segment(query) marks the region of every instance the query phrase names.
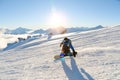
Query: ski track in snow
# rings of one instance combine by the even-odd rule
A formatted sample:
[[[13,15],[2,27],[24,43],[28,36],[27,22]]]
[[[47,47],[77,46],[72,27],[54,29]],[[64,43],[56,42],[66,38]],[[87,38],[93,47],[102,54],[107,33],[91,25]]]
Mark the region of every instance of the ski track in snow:
[[[115,26],[117,27],[110,27],[97,30],[90,31],[78,33],[76,32],[71,34],[59,35],[53,36],[51,39],[47,40],[47,37],[40,38],[28,40],[26,41],[8,46],[4,51],[0,52],[0,80],[120,80],[120,26]],[[66,61],[62,61],[54,62],[53,56],[60,53],[60,49],[59,45],[62,40],[62,39],[67,36],[71,39],[74,46],[78,54],[76,58],[72,57],[69,57],[64,60]]]

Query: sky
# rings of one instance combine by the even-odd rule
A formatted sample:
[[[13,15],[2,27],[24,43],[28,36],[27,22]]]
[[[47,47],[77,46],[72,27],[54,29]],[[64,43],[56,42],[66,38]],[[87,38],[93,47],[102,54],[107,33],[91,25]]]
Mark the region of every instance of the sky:
[[[33,29],[41,29],[39,28],[45,29],[51,27],[63,26],[66,27],[82,27],[80,26],[89,27],[93,27],[98,25],[109,26],[119,25],[120,23],[120,0],[0,0],[0,28],[6,28],[13,29],[19,27],[21,27]]]

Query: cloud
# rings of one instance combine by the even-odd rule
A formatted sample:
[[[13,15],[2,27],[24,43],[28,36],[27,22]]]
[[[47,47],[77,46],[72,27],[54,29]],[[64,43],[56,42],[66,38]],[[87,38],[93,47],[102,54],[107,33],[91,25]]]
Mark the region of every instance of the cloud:
[[[0,49],[2,49],[6,47],[7,47],[7,43],[6,39],[2,38],[0,38],[1,42],[0,40]]]

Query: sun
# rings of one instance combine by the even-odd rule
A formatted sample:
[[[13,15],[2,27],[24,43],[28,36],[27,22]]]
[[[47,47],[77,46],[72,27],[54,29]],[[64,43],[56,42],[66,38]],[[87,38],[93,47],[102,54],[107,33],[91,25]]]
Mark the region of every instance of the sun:
[[[53,27],[65,26],[66,24],[66,18],[64,14],[59,12],[53,11],[52,12],[49,19],[49,24]]]

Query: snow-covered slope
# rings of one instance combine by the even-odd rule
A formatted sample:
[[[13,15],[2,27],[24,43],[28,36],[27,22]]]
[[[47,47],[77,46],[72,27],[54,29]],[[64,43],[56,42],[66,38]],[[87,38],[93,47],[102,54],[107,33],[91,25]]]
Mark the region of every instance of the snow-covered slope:
[[[57,35],[52,37],[51,39],[47,40],[47,37],[44,37],[31,40],[22,42],[19,44],[15,44],[12,46],[17,46],[13,48],[2,52],[0,52],[0,80],[119,80],[120,78],[120,26],[115,26],[117,27],[110,27],[88,32],[76,33],[61,35]],[[72,58],[67,57],[64,62],[60,62],[62,61],[54,62],[53,56],[60,53],[60,49],[59,45],[62,40],[65,36],[67,36],[71,39],[74,46],[78,54],[76,58],[70,57]]]

